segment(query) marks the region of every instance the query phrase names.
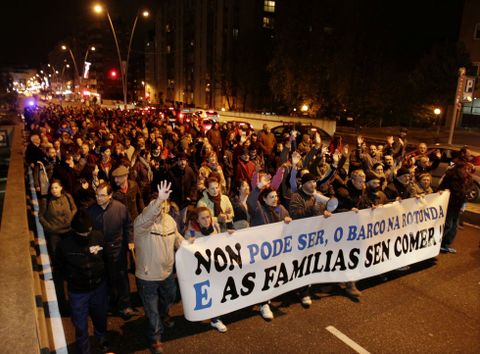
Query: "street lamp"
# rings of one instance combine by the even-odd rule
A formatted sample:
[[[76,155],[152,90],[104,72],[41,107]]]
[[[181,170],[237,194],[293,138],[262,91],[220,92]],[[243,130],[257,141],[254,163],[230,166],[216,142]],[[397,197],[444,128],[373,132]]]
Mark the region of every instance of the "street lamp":
[[[130,35],[130,37],[127,52],[126,61],[122,61],[122,58],[115,29],[111,18],[109,12],[105,8],[105,11],[114,39],[116,47],[120,68],[122,84],[124,103],[125,108],[127,108],[128,77],[128,67],[133,36],[135,31],[138,19],[140,15],[140,11],[137,12]],[[104,9],[102,5],[96,4],[93,9],[95,13],[99,14],[103,13]],[[141,15],[146,18],[150,15],[148,11],[142,11]]]
[[[80,76],[76,60],[70,47],[65,46],[67,45],[63,45],[62,44],[61,49],[65,51],[68,50],[69,53],[73,62],[75,70],[75,74],[77,79],[78,80]],[[74,80],[73,91],[75,91],[75,81],[77,80]]]
[[[86,51],[86,53],[84,59],[84,63],[86,62],[88,57],[89,51],[94,51],[96,50],[95,46],[89,46]]]
[[[440,132],[440,116],[442,112],[440,108],[436,107],[435,109],[434,107],[433,113],[435,114],[436,118],[436,122],[437,128],[436,133],[437,139],[438,139]]]

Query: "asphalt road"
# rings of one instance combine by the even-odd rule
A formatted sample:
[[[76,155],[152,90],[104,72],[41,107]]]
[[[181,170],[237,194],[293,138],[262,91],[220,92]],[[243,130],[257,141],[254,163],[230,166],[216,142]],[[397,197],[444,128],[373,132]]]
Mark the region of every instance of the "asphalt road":
[[[406,272],[391,272],[383,276],[359,281],[358,286],[363,293],[359,302],[354,301],[344,295],[343,291],[336,285],[315,286],[315,295],[311,309],[303,309],[294,295],[288,294],[274,300],[272,309],[276,317],[272,322],[265,322],[260,316],[255,306],[221,317],[228,328],[228,333],[220,334],[206,322],[192,323],[183,318],[181,303],[176,303],[171,312],[176,322],[175,328],[166,331],[163,340],[166,353],[352,353],[480,353],[480,229],[466,226],[459,232],[453,246],[458,250],[457,254],[440,254],[436,259],[415,264]],[[108,329],[113,353],[149,353],[148,344],[144,336],[144,317],[140,315],[127,321],[115,316],[109,317]],[[70,349],[74,352],[74,333],[69,318],[63,320]],[[342,333],[353,342],[345,343],[338,338]],[[133,286],[134,299],[137,304],[139,300]],[[138,310],[143,314],[143,309],[139,305]],[[355,343],[359,346],[354,350]]]

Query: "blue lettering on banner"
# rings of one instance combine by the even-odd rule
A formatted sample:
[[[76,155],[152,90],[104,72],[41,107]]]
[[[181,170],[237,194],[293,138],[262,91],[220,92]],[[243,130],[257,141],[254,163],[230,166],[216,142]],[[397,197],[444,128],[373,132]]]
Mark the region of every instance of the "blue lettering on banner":
[[[213,299],[209,298],[207,288],[210,288],[210,282],[211,281],[208,280],[201,282],[193,285],[195,289],[196,297],[196,305],[194,309],[196,311],[208,308],[212,306],[212,300]]]

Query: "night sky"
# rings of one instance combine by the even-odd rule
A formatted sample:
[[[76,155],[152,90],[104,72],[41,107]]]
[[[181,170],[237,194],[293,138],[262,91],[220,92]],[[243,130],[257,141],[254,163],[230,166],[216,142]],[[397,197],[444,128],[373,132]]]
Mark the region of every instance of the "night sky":
[[[46,62],[48,53],[61,40],[71,35],[77,22],[89,16],[94,16],[91,11],[92,2],[83,0],[49,0],[45,1],[35,0],[8,0],[2,2],[0,13],[0,41],[2,48],[0,52],[0,66],[11,64],[24,64],[34,67]],[[383,1],[386,7],[393,6],[385,9],[387,13],[391,10],[393,25],[388,30],[393,32],[392,38],[400,38],[398,46],[411,42],[404,47],[414,55],[427,51],[434,42],[448,39],[456,41],[461,18],[463,0],[405,0],[400,2]],[[113,13],[113,6],[124,12],[134,13],[135,9],[146,2],[151,4],[156,1],[111,0],[103,3],[110,3],[110,13]],[[368,6],[369,0],[364,0],[362,6]]]

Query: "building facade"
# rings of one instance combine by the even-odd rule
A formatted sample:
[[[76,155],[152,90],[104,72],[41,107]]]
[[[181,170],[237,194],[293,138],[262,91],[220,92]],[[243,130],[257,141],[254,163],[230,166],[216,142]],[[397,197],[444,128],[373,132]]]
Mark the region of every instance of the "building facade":
[[[155,21],[155,52],[156,92],[160,103],[207,108],[234,110],[252,110],[269,98],[266,68],[272,53],[274,33],[275,1],[249,0],[164,0],[159,5]]]

